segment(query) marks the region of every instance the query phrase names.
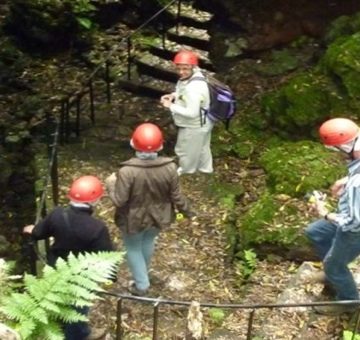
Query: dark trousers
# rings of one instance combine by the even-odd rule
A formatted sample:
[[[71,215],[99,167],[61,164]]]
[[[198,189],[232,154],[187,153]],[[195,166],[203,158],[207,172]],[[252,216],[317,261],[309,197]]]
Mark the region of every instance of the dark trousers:
[[[88,324],[88,322],[85,322],[81,321],[83,322],[69,323],[64,324],[63,328],[65,337],[65,340],[84,340],[89,336],[90,332],[90,328]],[[89,307],[76,307],[77,312],[86,316],[88,315],[89,311]]]

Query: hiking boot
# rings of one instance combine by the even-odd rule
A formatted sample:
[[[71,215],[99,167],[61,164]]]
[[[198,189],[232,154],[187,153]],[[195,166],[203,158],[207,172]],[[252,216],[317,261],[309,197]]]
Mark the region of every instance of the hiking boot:
[[[142,290],[137,288],[134,282],[128,289],[131,294],[135,296],[144,297],[146,297],[148,293],[148,289]]]
[[[354,313],[358,311],[359,311],[359,306],[355,305],[329,305],[327,306],[317,306],[313,307],[314,311],[319,314],[328,315],[339,315],[345,313]]]
[[[320,294],[326,297],[336,297],[336,290],[332,287],[330,283],[326,282],[325,281],[324,286]]]
[[[105,328],[91,328],[91,332],[90,333],[86,339],[87,340],[99,340],[105,337],[105,336],[107,332]]]

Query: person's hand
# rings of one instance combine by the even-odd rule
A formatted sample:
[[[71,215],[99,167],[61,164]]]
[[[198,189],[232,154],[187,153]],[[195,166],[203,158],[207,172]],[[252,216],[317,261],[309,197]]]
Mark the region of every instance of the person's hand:
[[[28,234],[32,234],[33,228],[34,230],[35,225],[31,224],[32,225],[28,225],[23,228],[23,233]]]
[[[172,93],[170,94],[166,94],[162,96],[161,95],[160,102],[162,103],[164,101],[170,100],[171,102],[175,99],[175,95]]]
[[[167,108],[171,108],[170,107],[172,104],[172,100],[170,99],[166,98],[161,100],[161,105],[162,103],[163,107]]]
[[[105,184],[107,188],[108,189],[113,188],[115,184],[116,180],[116,175],[117,174],[113,173],[105,179]]]
[[[342,193],[348,180],[348,177],[344,177],[336,181],[331,187],[331,192],[332,196],[337,197],[339,197]]]
[[[321,217],[324,217],[327,213],[328,215],[329,211],[326,205],[327,205],[327,202],[323,200],[316,200],[315,202],[310,205],[310,212],[312,212],[317,215]]]

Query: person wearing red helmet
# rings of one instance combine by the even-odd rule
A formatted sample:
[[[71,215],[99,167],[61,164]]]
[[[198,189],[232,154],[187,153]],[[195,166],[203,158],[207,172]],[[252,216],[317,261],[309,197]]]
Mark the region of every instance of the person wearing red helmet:
[[[126,250],[127,263],[135,283],[129,290],[135,295],[146,295],[150,286],[148,274],[155,244],[155,239],[161,230],[167,228],[174,219],[174,207],[189,217],[193,216],[189,203],[185,197],[180,193],[179,182],[176,166],[172,158],[158,156],[158,152],[163,148],[163,134],[157,125],[149,123],[145,123],[138,126],[133,132],[130,144],[135,151],[135,157],[123,162],[118,172],[111,175],[105,181],[110,198],[116,207],[115,220],[116,225],[120,228]]]
[[[198,66],[198,57],[194,52],[187,50],[181,50],[175,56],[173,61],[175,65],[179,78],[174,93],[163,95],[160,100],[160,103],[171,112],[175,124],[178,128],[177,143],[176,141],[175,152],[179,159],[179,174],[194,173],[198,171],[204,173],[213,173],[213,163],[210,145],[211,141],[211,133],[213,126],[213,122],[205,117],[205,113],[210,104],[210,99],[209,90],[206,82],[200,79],[205,79]]]
[[[330,190],[338,199],[337,211],[331,212],[324,199],[316,200],[311,209],[321,218],[308,226],[305,232],[323,263],[325,283],[330,284],[336,294],[336,300],[359,300],[359,295],[356,283],[348,266],[360,253],[360,146],[359,139],[360,129],[358,125],[350,119],[342,118],[334,118],[323,123],[319,130],[320,137],[324,145],[335,149],[344,153],[351,161],[348,165],[348,176],[336,182]],[[325,314],[337,314],[354,311],[359,307],[355,305],[338,305],[334,306],[317,307],[315,311]]]
[[[91,216],[94,208],[104,193],[103,185],[97,177],[93,176],[82,176],[73,182],[68,193],[68,197],[70,201],[69,208],[58,207],[48,214],[45,218],[35,225],[28,225],[24,227],[23,232],[30,235],[36,240],[46,239],[50,237],[54,237],[54,242],[51,246],[47,256],[49,265],[54,266],[58,258],[66,259],[71,251],[75,255],[87,252],[112,251],[114,250],[107,228],[103,222]],[[64,323],[64,332],[66,340],[83,340],[100,339],[106,334],[105,329],[90,329],[88,322]],[[89,311],[88,307],[77,308],[80,313],[87,315]]]

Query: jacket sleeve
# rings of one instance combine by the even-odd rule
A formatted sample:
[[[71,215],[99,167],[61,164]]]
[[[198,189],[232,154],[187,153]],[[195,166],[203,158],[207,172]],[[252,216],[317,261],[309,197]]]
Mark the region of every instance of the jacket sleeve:
[[[52,224],[52,220],[54,212],[52,212],[48,215],[42,220],[36,224],[31,234],[34,239],[39,240],[45,239],[50,237],[53,236],[52,227],[51,229]]]
[[[174,206],[182,213],[184,213],[187,217],[191,217],[195,215],[195,214],[191,209],[191,207],[188,199],[180,193],[179,177],[176,171],[175,166],[172,174],[171,185],[171,201]]]
[[[130,177],[126,175],[126,168],[121,168],[118,173],[117,176],[115,184],[113,190],[109,191],[109,195],[112,201],[116,207],[121,207],[125,205],[129,199],[132,183],[131,178],[128,178]]]
[[[204,105],[204,97],[197,87],[188,85],[183,96],[182,95],[181,101],[185,103],[185,105],[181,105],[176,103],[171,104],[170,109],[172,114],[176,114],[192,118],[199,116],[201,107]],[[195,81],[190,85],[195,85],[200,81]]]

